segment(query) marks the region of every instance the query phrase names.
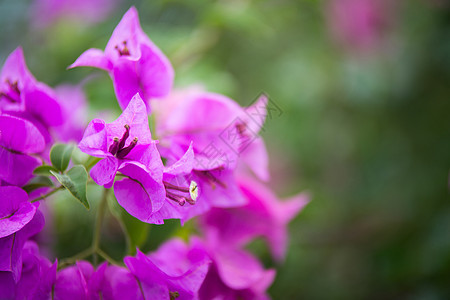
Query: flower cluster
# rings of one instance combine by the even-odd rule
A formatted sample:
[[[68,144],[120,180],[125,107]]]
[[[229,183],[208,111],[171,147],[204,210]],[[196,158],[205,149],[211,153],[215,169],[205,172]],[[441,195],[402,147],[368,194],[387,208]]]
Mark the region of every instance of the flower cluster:
[[[79,87],[63,86],[54,90],[34,78],[26,66],[22,49],[18,48],[7,58],[0,75],[0,200],[0,299],[269,299],[266,291],[274,279],[276,270],[267,268],[244,247],[256,238],[264,238],[275,260],[282,261],[286,251],[288,222],[295,217],[308,201],[307,195],[301,194],[285,201],[278,199],[267,186],[269,178],[267,151],[259,133],[265,121],[269,99],[264,94],[250,107],[242,107],[230,98],[194,87],[177,90],[173,89],[174,71],[169,61],[141,29],[136,9],[132,7],[118,24],[104,50],[88,49],[69,68],[87,66],[106,70],[112,79],[118,102],[123,111],[115,121],[108,123],[99,118],[91,120],[85,129],[84,111],[86,103]],[[66,189],[88,208],[86,189],[88,180],[104,188],[105,194],[98,207],[99,221],[109,195],[106,191],[113,189],[114,197],[127,214],[145,223],[162,224],[169,219],[179,219],[182,224],[192,219],[198,230],[186,240],[171,237],[156,251],[145,254],[138,249],[134,256],[126,256],[122,262],[115,262],[98,247],[98,240],[77,259],[51,262],[41,254],[34,236],[44,228],[44,216],[39,207],[40,202],[59,190]],[[84,164],[76,165],[69,163],[73,147],[55,142],[77,141],[79,149],[90,157]],[[155,122],[153,136],[149,126],[149,117]],[[106,261],[97,265],[97,255]],[[93,264],[85,259],[94,255]]]

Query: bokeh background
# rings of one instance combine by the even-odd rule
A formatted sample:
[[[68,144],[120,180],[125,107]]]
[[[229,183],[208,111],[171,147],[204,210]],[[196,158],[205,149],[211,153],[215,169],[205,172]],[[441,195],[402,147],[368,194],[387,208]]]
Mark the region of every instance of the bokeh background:
[[[291,241],[285,264],[279,265],[277,279],[269,291],[274,299],[450,299],[450,208],[449,189],[450,143],[450,8],[448,1],[416,0],[260,0],[208,1],[195,0],[101,1],[1,0],[0,5],[0,61],[21,44],[30,69],[37,79],[53,86],[65,83],[77,84],[89,77],[84,85],[91,108],[90,117],[105,109],[118,111],[111,81],[106,73],[87,68],[67,71],[67,67],[85,50],[92,47],[103,48],[124,12],[133,4],[137,7],[144,30],[172,61],[176,71],[176,87],[202,83],[211,91],[225,94],[244,105],[250,104],[264,90],[283,111],[267,121],[263,134],[270,153],[271,185],[282,198],[307,189],[313,200],[290,225]],[[54,233],[60,244],[52,253],[62,258],[88,246],[93,213],[85,214],[79,204],[62,199],[54,202],[56,208]],[[150,236],[143,246],[144,251],[154,249],[166,235],[183,231],[175,221],[166,226],[151,227]],[[251,245],[267,266],[274,266],[263,243],[257,242]],[[111,231],[104,242],[112,252],[124,242]],[[121,249],[113,255],[120,258]]]

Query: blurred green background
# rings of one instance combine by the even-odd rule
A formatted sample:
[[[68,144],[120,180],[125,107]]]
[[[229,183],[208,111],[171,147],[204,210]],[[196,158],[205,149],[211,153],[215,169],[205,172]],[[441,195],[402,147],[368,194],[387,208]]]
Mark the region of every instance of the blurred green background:
[[[86,68],[66,71],[67,67],[85,50],[92,47],[103,48],[124,12],[133,4],[137,7],[144,30],[172,61],[176,71],[176,87],[202,82],[210,91],[224,93],[244,105],[249,105],[261,91],[267,92],[284,113],[267,120],[263,135],[269,149],[273,187],[281,197],[308,190],[313,200],[290,226],[291,242],[285,263],[279,266],[276,280],[269,292],[274,299],[450,299],[450,218],[449,179],[450,157],[450,21],[449,6],[446,1],[384,1],[384,6],[369,24],[374,26],[370,43],[361,45],[357,37],[344,39],[329,1],[301,0],[252,0],[218,1],[182,0],[120,1],[108,17],[95,24],[63,20],[43,28],[34,27],[31,1],[4,1],[0,2],[0,62],[19,45],[23,46],[28,65],[37,79],[53,86],[67,82],[75,84],[92,75],[85,88],[93,111],[114,107],[118,110],[111,82],[106,73]],[[59,216],[72,209],[67,200],[57,203],[56,229],[61,245],[56,251],[56,255],[70,255],[90,244],[83,231],[73,232],[73,227],[91,226],[92,212],[84,218],[72,217],[68,226]],[[144,250],[153,248],[162,240],[165,230],[177,230],[177,224],[170,222],[169,229],[153,228]],[[267,250],[259,242],[252,246],[268,266],[272,266]],[[363,28],[355,10],[347,7],[349,21],[353,29]],[[82,206],[73,201],[75,210]]]

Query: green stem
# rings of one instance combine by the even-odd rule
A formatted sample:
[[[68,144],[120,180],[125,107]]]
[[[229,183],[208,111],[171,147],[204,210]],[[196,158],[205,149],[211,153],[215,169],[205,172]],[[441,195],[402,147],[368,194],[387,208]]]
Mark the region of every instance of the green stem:
[[[37,198],[32,200],[31,203],[33,203],[44,199],[52,195],[58,191],[64,189],[64,187],[62,186],[60,186],[47,193]]]
[[[111,257],[106,253],[102,250],[101,249],[97,249],[97,254],[101,255],[100,256],[111,264],[120,265],[122,265],[123,264],[117,261]]]
[[[97,255],[99,249],[101,230],[106,208],[107,200],[109,189],[105,189],[103,193],[103,196],[100,203],[98,207],[97,216],[95,225],[93,238],[92,245],[92,249],[94,253],[93,260],[94,258],[94,264],[97,265],[98,258]]]
[[[63,259],[58,265],[58,269],[60,269],[68,265],[74,264],[77,260],[83,259],[93,254],[93,250],[92,247],[90,247],[70,257]]]

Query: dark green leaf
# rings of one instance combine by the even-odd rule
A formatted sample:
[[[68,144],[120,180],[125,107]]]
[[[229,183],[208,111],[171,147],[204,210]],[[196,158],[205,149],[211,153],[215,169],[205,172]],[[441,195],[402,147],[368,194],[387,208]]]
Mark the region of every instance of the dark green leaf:
[[[87,199],[86,192],[88,176],[87,172],[84,166],[80,165],[76,165],[65,174],[60,174],[54,171],[50,171],[65,188],[89,210],[90,207]]]
[[[36,176],[26,185],[22,188],[27,192],[30,192],[39,188],[46,187],[52,187],[53,185],[53,183],[48,177],[44,176]]]
[[[52,148],[50,152],[50,159],[52,163],[52,164],[57,170],[61,171],[65,171],[69,164],[74,147],[72,144],[55,144]]]
[[[151,225],[143,222],[137,219],[132,216],[123,208],[119,205],[115,197],[109,197],[108,202],[110,209],[112,213],[119,221],[123,229],[127,239],[128,254],[134,255],[137,247],[141,247],[145,242],[149,233]]]
[[[48,176],[52,176],[53,175],[49,172],[52,171],[58,172],[58,170],[52,166],[47,165],[43,165],[34,169],[33,174],[36,175]]]

